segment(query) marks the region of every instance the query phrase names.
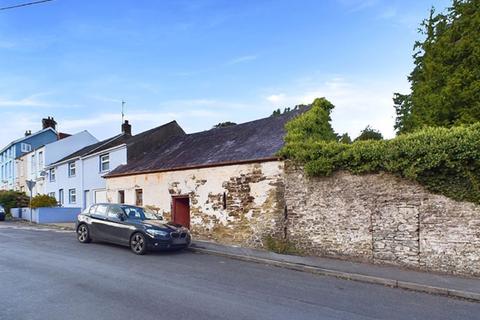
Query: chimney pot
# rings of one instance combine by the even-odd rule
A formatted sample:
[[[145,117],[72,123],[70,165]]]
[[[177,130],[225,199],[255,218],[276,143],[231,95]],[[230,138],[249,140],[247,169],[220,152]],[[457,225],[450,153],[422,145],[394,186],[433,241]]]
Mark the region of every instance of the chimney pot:
[[[131,125],[128,120],[125,120],[121,127],[122,131],[123,134],[132,135],[131,129]]]
[[[45,129],[50,127],[51,128],[55,130],[56,130],[56,127],[57,123],[54,119],[53,117],[48,116],[47,118],[43,118],[42,121],[42,128]]]

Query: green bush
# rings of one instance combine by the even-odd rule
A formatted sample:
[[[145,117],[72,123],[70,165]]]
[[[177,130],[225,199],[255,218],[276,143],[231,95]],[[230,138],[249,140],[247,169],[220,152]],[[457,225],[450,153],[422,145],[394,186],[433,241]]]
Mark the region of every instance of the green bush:
[[[7,214],[10,214],[10,209],[13,208],[23,207],[27,207],[29,203],[29,198],[24,192],[20,192],[11,190],[0,190],[0,203],[5,209]]]
[[[287,141],[280,155],[304,164],[306,173],[312,176],[327,176],[338,170],[346,170],[354,174],[388,172],[419,182],[431,191],[442,194],[454,199],[480,203],[480,123],[472,125],[449,128],[428,128],[412,133],[402,135],[390,140],[377,140],[357,141],[351,144],[342,143],[317,139],[313,141],[309,139],[291,141]],[[287,125],[287,132],[291,128]]]
[[[40,194],[33,197],[31,202],[31,206],[32,208],[49,207],[55,207],[58,205],[55,197],[52,197],[48,195],[47,195]]]

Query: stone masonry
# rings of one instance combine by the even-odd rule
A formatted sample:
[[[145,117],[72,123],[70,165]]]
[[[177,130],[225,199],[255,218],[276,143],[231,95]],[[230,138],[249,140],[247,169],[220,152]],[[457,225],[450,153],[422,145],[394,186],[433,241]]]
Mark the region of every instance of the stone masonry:
[[[458,202],[440,195],[432,194],[416,183],[388,174],[353,175],[346,172],[338,172],[330,177],[314,178],[306,178],[302,168],[287,163],[285,181],[285,199],[288,213],[287,230],[288,241],[304,252],[310,254],[330,256],[369,262],[391,264],[427,270],[467,275],[480,276],[480,206],[464,202]]]

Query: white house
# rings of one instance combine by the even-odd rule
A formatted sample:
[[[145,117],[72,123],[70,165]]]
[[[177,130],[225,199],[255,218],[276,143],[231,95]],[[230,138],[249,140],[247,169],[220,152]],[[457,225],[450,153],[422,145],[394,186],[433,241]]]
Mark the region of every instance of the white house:
[[[103,176],[119,166],[124,165],[144,155],[148,151],[167,141],[172,137],[185,134],[175,121],[133,136],[131,132],[131,125],[126,120],[122,127],[122,133],[118,135],[88,146],[68,155],[57,161],[47,166],[48,171],[46,185],[46,193],[56,197],[63,207],[86,207],[92,203],[107,202],[106,191],[106,182]]]
[[[18,173],[17,171],[16,189],[22,191],[28,191],[26,185],[26,180],[32,180],[36,182],[32,192],[33,196],[40,194],[46,194],[46,179],[48,179],[46,170],[46,166],[59,160],[71,153],[99,141],[87,131],[83,131],[81,132],[62,139],[39,147],[27,153],[16,159]]]

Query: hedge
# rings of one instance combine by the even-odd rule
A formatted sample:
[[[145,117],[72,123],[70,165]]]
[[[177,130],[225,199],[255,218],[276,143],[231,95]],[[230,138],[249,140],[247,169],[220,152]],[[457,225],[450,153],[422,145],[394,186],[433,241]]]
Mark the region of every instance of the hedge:
[[[371,140],[355,142],[351,144],[347,144],[334,141],[312,140],[287,142],[280,153],[283,156],[304,164],[306,173],[311,176],[327,176],[338,170],[346,170],[355,174],[387,172],[419,182],[432,192],[439,193],[457,200],[480,203],[480,123],[472,125],[449,128],[436,127],[423,129],[413,133],[400,135],[394,139],[377,141]]]

